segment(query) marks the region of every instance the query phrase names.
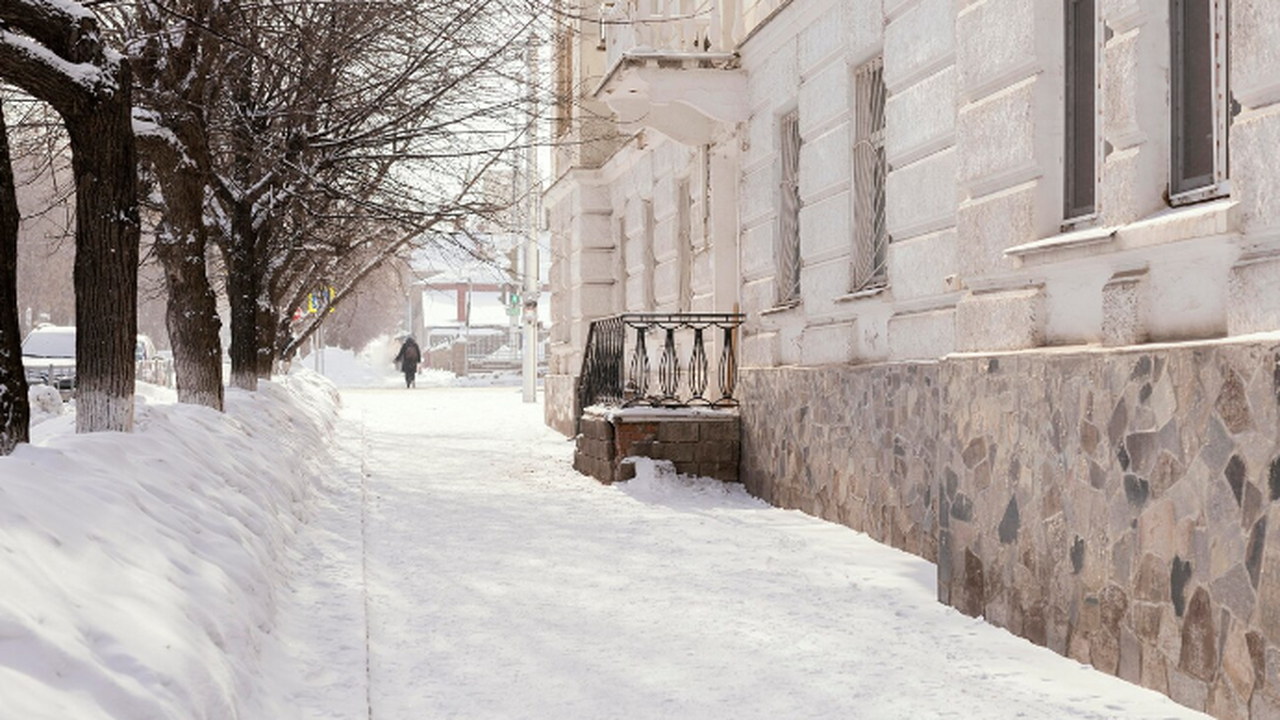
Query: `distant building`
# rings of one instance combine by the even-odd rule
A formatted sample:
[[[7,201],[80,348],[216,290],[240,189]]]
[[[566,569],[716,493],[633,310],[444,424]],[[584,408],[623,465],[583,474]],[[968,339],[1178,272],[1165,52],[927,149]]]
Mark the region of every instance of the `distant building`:
[[[414,320],[415,332],[421,336],[421,343],[426,351],[461,340],[467,340],[467,356],[478,369],[510,369],[520,367],[522,301],[519,275],[507,267],[514,254],[507,251],[518,246],[520,238],[512,236],[493,239],[494,258],[487,262],[434,262],[417,272],[425,279],[412,283],[418,302]],[[550,310],[548,300],[550,286],[544,282],[539,312],[540,334],[549,337]],[[442,271],[433,266],[449,267]]]

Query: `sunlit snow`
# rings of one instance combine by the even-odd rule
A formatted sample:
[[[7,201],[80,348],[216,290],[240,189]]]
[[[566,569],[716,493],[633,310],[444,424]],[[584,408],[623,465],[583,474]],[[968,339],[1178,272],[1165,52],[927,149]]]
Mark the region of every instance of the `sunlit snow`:
[[[415,720],[430,718],[1137,718],[1200,717],[1161,696],[1080,665],[935,602],[933,566],[841,526],[764,505],[737,486],[678,476],[660,464],[640,462],[638,479],[607,488],[571,470],[572,443],[543,426],[541,404],[523,404],[518,388],[396,387],[390,363],[352,358],[349,368],[327,356],[328,369],[349,385],[339,399],[330,383],[304,368],[253,393],[229,390],[226,414],[174,404],[172,391],[140,385],[135,434],[74,435],[72,411],[36,425],[33,442],[0,464],[0,719],[316,718]]]

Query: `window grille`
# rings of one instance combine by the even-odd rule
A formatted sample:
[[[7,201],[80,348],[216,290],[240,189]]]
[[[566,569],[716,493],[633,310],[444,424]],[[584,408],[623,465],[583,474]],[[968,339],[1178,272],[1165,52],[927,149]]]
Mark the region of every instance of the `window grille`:
[[[800,297],[800,238],[799,217],[801,204],[799,188],[799,172],[801,141],[798,111],[792,111],[780,119],[780,144],[781,166],[779,227],[779,239],[777,247],[777,287],[779,304],[795,301]]]
[[[1226,179],[1227,166],[1226,77],[1226,3],[1222,0],[1170,0],[1172,137],[1171,142],[1171,197],[1212,187]]]
[[[1097,79],[1096,0],[1065,0],[1066,50],[1065,72],[1066,92],[1066,135],[1064,185],[1064,218],[1069,220],[1090,215],[1096,211],[1096,168],[1097,154],[1096,111]]]
[[[885,105],[886,91],[883,80],[883,58],[879,57],[858,68],[854,74],[855,104],[854,110],[855,136],[853,151],[854,230],[855,234],[853,291],[882,286],[887,283],[887,251],[888,237],[885,220],[885,187],[887,172],[884,143],[885,135]]]

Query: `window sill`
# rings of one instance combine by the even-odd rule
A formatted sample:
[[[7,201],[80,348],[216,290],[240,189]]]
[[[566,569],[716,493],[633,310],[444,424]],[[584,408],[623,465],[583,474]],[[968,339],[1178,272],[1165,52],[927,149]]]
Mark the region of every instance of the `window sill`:
[[[1114,227],[1092,227],[1072,231],[1005,249],[1004,254],[1008,257],[1020,258],[1062,250],[1105,244],[1113,241],[1118,228]]]
[[[1208,201],[1166,209],[1147,217],[1128,224],[1077,230],[1009,248],[1003,252],[1006,257],[1021,259],[1024,265],[1039,265],[1080,257],[1082,248],[1094,250],[1107,246],[1111,251],[1129,250],[1170,244],[1193,239],[1227,235],[1238,232],[1238,202],[1229,198],[1213,198],[1206,196]]]
[[[797,308],[801,305],[801,301],[797,299],[782,303],[770,308],[759,311],[761,316],[767,316],[780,314]]]
[[[886,282],[885,284],[867,288],[849,293],[835,298],[834,303],[847,303],[859,300],[878,296],[883,294],[888,291],[889,286]]]
[[[1232,184],[1230,180],[1220,182],[1175,195],[1171,194],[1169,198],[1169,204],[1173,207],[1179,207],[1228,198],[1232,190]]]

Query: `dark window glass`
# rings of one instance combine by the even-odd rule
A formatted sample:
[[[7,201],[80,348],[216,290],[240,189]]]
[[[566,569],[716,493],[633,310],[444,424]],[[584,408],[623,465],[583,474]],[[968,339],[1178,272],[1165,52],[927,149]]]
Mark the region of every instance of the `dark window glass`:
[[[1172,0],[1171,15],[1172,79],[1172,192],[1177,194],[1211,185],[1214,181],[1215,150],[1214,145],[1215,103],[1212,79],[1214,69],[1212,23],[1213,4],[1211,0]]]
[[[1090,214],[1095,210],[1096,114],[1096,0],[1066,0],[1066,137],[1065,160],[1065,217],[1069,219]]]

